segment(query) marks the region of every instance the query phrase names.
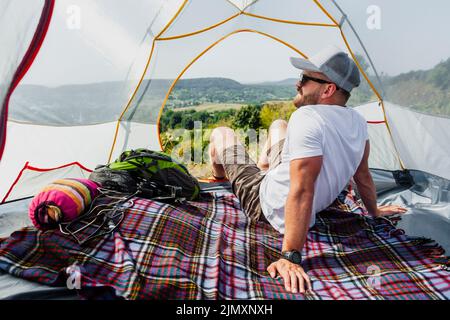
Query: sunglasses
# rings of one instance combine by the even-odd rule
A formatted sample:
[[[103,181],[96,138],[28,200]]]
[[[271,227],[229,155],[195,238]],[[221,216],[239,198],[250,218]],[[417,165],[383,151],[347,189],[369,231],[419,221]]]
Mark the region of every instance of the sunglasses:
[[[316,78],[308,76],[304,74],[301,74],[299,78],[299,81],[302,86],[306,84],[307,81],[311,81],[322,84],[335,84],[338,91],[340,89],[335,83],[321,79]]]

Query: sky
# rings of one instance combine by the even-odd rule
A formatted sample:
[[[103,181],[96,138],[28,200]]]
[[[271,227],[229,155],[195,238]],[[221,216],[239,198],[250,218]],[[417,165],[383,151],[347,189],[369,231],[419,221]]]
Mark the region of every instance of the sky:
[[[52,86],[122,80],[139,78],[146,63],[152,45],[152,36],[159,32],[178,7],[181,0],[156,0],[152,2],[141,0],[126,2],[118,0],[59,0],[57,5],[49,32],[37,59],[22,83]],[[450,1],[444,0],[413,1],[401,0],[338,0],[364,43],[378,71],[393,75],[419,69],[428,69],[450,57],[450,42],[447,37],[450,27]],[[206,53],[185,72],[183,78],[214,77],[227,77],[246,83],[281,80],[296,77],[299,73],[289,63],[289,56],[299,56],[296,52],[274,40],[255,33],[238,33],[219,43]],[[210,31],[180,40],[161,41],[157,43],[149,70],[154,78],[174,78],[185,68],[188,63],[212,43],[224,35],[238,29],[251,29],[269,33],[288,42],[309,56],[330,43],[345,48],[338,29],[300,26],[267,22],[242,16]],[[164,33],[166,37],[197,30],[225,19],[237,11],[227,0],[192,0],[172,26]],[[330,23],[329,19],[314,4],[312,0],[260,0],[246,10],[252,13],[286,19]],[[351,32],[345,26],[344,31],[355,51],[362,52]],[[161,3],[167,3],[161,10]]]

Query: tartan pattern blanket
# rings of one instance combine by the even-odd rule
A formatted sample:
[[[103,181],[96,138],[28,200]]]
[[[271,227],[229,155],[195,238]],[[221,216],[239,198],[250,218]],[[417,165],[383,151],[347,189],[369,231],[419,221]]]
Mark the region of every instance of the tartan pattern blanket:
[[[327,210],[317,215],[316,225],[310,230],[303,254],[305,270],[311,278],[314,291],[304,294],[291,294],[286,292],[281,278],[271,278],[266,270],[267,266],[278,258],[283,236],[263,222],[256,223],[249,220],[242,211],[238,200],[231,192],[202,193],[202,201],[174,206],[135,197],[132,207],[127,208],[124,219],[116,231],[104,237],[98,238],[81,247],[70,237],[57,230],[43,232],[31,227],[15,232],[8,238],[0,239],[0,269],[13,275],[52,286],[79,285],[80,296],[88,297],[88,290],[108,286],[116,297],[128,299],[450,299],[450,274],[446,268],[448,261],[441,248],[430,240],[408,237],[388,219],[366,217],[364,208],[348,193],[343,195]]]

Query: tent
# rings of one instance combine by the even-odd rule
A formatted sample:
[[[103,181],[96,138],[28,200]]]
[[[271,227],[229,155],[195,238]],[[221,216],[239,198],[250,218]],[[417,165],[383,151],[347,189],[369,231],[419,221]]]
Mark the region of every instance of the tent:
[[[0,4],[0,84],[0,200],[9,207],[17,201],[31,197],[44,185],[59,177],[86,177],[95,166],[113,160],[124,150],[139,147],[161,149],[159,121],[171,93],[180,79],[186,78],[203,63],[213,70],[223,62],[214,58],[214,52],[234,47],[236,51],[254,49],[251,55],[268,57],[264,51],[269,47],[278,47],[276,53],[268,63],[288,62],[288,56],[308,57],[329,43],[338,46],[354,58],[360,69],[363,82],[351,103],[368,121],[372,150],[370,162],[377,185],[381,202],[394,201],[414,209],[404,226],[423,236],[432,236],[443,245],[449,245],[448,230],[450,215],[450,148],[446,142],[450,139],[450,118],[418,112],[410,108],[421,103],[420,97],[401,100],[404,87],[392,84],[392,75],[423,69],[430,69],[450,56],[448,44],[428,35],[448,29],[448,21],[437,1],[412,5],[404,0],[393,3],[386,0],[373,1],[295,0],[272,1],[266,0],[140,0],[125,3],[119,0],[80,0],[75,4],[68,0],[3,0]],[[239,60],[240,52],[229,52],[235,68],[244,68],[248,60]],[[395,26],[399,20],[403,24],[402,28]],[[426,21],[417,18],[419,12]],[[428,228],[422,221],[431,223]]]

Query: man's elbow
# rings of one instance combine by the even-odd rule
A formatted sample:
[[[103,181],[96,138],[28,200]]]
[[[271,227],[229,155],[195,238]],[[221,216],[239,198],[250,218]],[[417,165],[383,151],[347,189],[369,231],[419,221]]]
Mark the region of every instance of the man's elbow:
[[[355,182],[359,182],[357,181],[363,182],[369,180],[373,179],[372,178],[370,171],[368,167],[363,167],[362,169],[360,166],[354,175],[354,178]]]
[[[288,195],[288,198],[297,199],[298,201],[302,201],[310,199],[313,199],[314,195],[314,188],[312,187],[301,187],[297,188],[291,188]]]
[[[373,180],[370,171],[366,171],[368,172],[361,173],[353,177],[356,184],[358,188],[367,187],[371,187],[373,184]]]

